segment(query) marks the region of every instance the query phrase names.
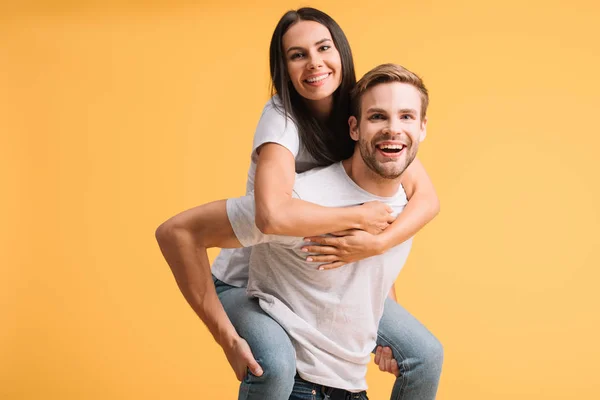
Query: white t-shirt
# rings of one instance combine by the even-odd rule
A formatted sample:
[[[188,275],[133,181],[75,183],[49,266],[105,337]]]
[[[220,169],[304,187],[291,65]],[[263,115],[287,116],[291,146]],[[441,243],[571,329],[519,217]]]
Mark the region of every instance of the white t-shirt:
[[[246,187],[246,195],[254,191],[254,181],[258,156],[256,152],[257,148],[266,143],[277,143],[285,147],[294,155],[296,166],[296,172],[303,172],[317,166],[316,162],[300,141],[298,129],[295,123],[284,115],[282,109],[276,108],[276,105],[282,107],[281,101],[277,95],[268,101],[264,108],[254,136],[251,160]],[[212,272],[218,279],[230,285],[246,288],[248,280],[248,268],[251,250],[247,248],[240,249],[223,249],[213,263]]]
[[[376,344],[378,324],[383,312],[384,303],[391,287],[408,256],[412,240],[407,241],[389,250],[385,254],[368,258],[337,269],[321,271],[317,269],[319,263],[309,263],[304,260],[308,254],[301,251],[304,238],[262,234],[255,225],[254,198],[249,196],[227,200],[227,212],[235,234],[243,246],[254,246],[250,260],[248,294],[259,298],[260,306],[287,331],[295,347],[297,362],[297,370],[301,377],[311,382],[352,391],[361,391],[367,388],[365,377],[371,353]],[[408,200],[401,186],[395,197],[381,197],[368,193],[351,180],[340,162],[327,167],[314,169],[296,176],[293,197],[329,207],[341,207],[355,205],[374,200],[379,200],[390,205],[396,215],[403,210]]]

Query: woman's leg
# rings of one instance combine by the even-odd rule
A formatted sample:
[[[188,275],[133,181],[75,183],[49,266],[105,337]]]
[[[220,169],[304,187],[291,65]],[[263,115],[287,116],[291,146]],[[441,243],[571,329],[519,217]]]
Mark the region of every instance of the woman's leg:
[[[396,380],[391,395],[391,400],[427,400],[435,398],[440,377],[443,359],[443,349],[441,344],[423,325],[396,302],[388,298],[385,304],[384,313],[379,325],[377,345],[391,348],[393,356],[398,363],[400,374]]]
[[[263,375],[258,377],[248,372],[244,380],[240,385],[238,400],[277,400],[288,399],[293,389],[296,370],[295,352],[289,337],[283,328],[260,308],[257,299],[249,298],[246,293],[246,289],[228,285],[214,278],[218,296],[227,314],[239,335],[247,341],[255,359],[263,369]]]

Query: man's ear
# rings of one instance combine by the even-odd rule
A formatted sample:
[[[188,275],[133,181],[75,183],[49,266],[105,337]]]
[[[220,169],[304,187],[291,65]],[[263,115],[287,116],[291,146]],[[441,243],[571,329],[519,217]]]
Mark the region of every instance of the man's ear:
[[[421,125],[421,131],[419,139],[420,143],[421,142],[425,139],[427,131],[426,129],[427,125],[427,117],[424,117],[422,122]]]
[[[358,122],[355,116],[350,116],[348,121],[350,129],[350,134],[351,138],[355,141],[358,141],[359,139],[358,126]]]

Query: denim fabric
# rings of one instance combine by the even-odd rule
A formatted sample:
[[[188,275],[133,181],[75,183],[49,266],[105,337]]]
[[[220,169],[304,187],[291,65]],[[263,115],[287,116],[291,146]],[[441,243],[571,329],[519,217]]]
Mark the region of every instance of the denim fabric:
[[[353,393],[345,391],[346,390],[332,388],[312,383],[301,378],[297,375],[295,378],[295,382],[293,390],[289,400],[369,400],[365,391],[358,393]]]
[[[258,377],[249,372],[240,385],[238,400],[287,400],[292,392],[296,370],[295,351],[289,337],[283,328],[260,308],[257,299],[249,298],[246,293],[246,289],[228,285],[213,276],[218,296],[229,318],[240,336],[248,342],[254,357],[263,369],[263,375]]]
[[[292,343],[284,329],[261,309],[257,300],[247,296],[245,288],[231,286],[213,277],[218,296],[235,329],[248,343],[256,360],[261,366],[264,373],[260,378],[249,373],[240,385],[238,400],[284,400],[289,399],[296,380],[295,353]],[[377,345],[390,347],[399,367],[400,375],[395,381],[390,400],[424,400],[435,399],[440,376],[443,358],[443,350],[439,341],[417,320],[402,307],[391,299],[386,299],[383,316],[379,325]],[[295,399],[312,399],[312,388],[310,394],[303,392]],[[324,400],[324,397],[315,397],[314,400]]]
[[[400,375],[396,380],[392,389],[391,400],[424,400],[435,399],[442,368],[443,356],[443,349],[441,343],[415,318],[399,304],[388,298],[385,303],[384,312],[379,324],[377,345],[390,347],[399,367]]]

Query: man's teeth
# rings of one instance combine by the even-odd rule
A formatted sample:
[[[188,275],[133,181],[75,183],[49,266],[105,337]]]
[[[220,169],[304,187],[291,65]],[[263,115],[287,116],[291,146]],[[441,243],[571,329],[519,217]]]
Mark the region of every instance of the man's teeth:
[[[329,74],[325,74],[320,76],[312,78],[308,78],[306,81],[310,83],[313,83],[318,82],[323,80],[329,76]]]
[[[380,149],[385,150],[402,150],[404,146],[402,145],[395,145],[389,144],[391,145],[382,145],[378,146]]]

